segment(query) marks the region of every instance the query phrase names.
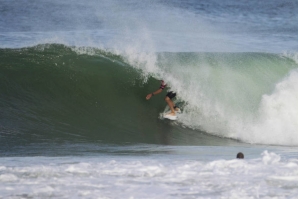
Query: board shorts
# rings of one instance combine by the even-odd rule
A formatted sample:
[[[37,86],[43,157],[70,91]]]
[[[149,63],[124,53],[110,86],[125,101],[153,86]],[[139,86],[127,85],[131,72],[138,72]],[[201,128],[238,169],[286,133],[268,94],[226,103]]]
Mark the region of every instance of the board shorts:
[[[166,96],[170,98],[171,99],[175,97],[176,95],[177,94],[171,91],[169,92],[168,92]]]
[[[170,98],[171,99],[175,97],[176,95],[176,93],[171,91],[169,91],[166,96]],[[160,89],[162,89],[162,90],[166,87],[166,83],[162,80],[161,81]]]

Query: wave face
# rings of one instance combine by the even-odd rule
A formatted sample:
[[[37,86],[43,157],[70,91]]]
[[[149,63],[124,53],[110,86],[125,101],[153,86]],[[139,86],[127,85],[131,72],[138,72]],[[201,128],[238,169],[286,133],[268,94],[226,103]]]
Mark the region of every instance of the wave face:
[[[77,48],[54,44],[18,49],[0,49],[0,106],[1,110],[0,129],[2,137],[12,140],[16,137],[22,141],[36,142],[54,140],[91,140],[105,142],[125,142],[155,143],[156,133],[170,130],[185,131],[189,129],[222,137],[234,139],[249,143],[288,145],[298,145],[297,135],[298,131],[298,88],[297,83],[298,75],[297,64],[294,60],[295,55],[289,56],[264,53],[142,53],[122,54],[100,50],[95,48]],[[146,101],[145,96],[159,87],[159,79],[164,79],[178,95],[176,102],[183,102],[183,112],[180,116],[179,122],[169,122],[158,118],[160,113],[166,109],[166,105],[163,100],[165,93]]]
[[[145,95],[144,88],[139,88],[138,72],[117,60],[117,56],[106,56],[99,52],[96,56],[84,55],[79,55],[70,48],[60,45],[48,45],[14,50],[6,49],[1,49],[1,90],[0,95],[1,117],[0,124],[2,134],[9,137],[16,136],[24,141],[57,140],[101,140],[105,142],[122,141],[132,142],[139,137],[144,126],[152,130],[150,126],[155,118],[148,117],[146,113],[149,109],[143,100]]]

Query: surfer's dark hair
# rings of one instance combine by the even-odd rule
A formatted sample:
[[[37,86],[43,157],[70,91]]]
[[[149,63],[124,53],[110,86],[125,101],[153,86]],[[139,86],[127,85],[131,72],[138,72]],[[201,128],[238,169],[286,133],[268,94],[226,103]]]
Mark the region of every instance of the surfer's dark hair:
[[[244,154],[241,152],[239,152],[236,157],[239,159],[244,159]]]

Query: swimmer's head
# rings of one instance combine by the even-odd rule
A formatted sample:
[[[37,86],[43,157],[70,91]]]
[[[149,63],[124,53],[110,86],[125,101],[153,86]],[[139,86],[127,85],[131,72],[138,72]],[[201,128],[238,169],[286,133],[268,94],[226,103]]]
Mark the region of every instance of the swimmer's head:
[[[236,157],[239,159],[244,159],[244,154],[241,152],[239,152]]]

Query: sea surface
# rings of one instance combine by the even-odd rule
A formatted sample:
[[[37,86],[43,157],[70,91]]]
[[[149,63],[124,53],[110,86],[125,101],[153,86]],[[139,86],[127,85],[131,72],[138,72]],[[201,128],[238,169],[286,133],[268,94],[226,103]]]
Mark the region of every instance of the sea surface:
[[[74,198],[131,199],[148,198],[173,199],[208,198],[212,199],[265,198],[297,198],[298,192],[298,1],[216,0],[64,0],[43,0],[0,0],[0,198]],[[168,109],[164,99],[166,92],[171,90],[178,94],[174,101],[182,110],[176,121],[165,120],[162,116]],[[146,100],[146,95],[158,89],[162,79],[169,85],[162,93]],[[237,152],[244,153],[244,159],[236,159]]]

